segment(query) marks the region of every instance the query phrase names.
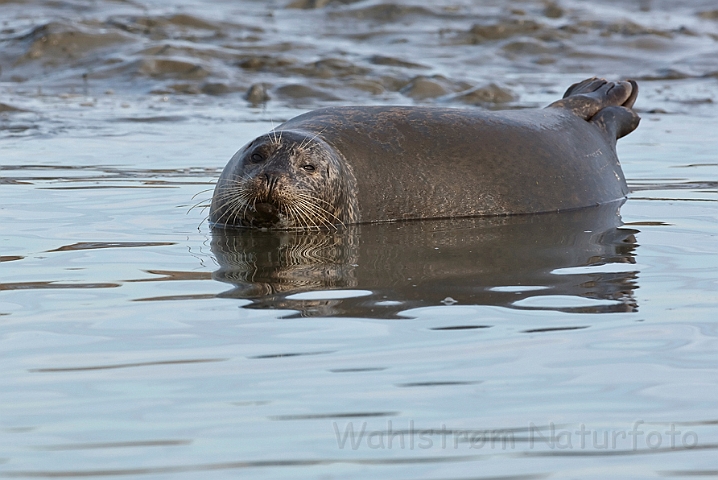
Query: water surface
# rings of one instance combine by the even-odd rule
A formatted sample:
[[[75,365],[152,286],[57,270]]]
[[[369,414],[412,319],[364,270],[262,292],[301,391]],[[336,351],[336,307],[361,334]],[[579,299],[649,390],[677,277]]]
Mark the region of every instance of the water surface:
[[[403,2],[310,0],[259,2],[111,2],[3,2],[0,6],[0,342],[4,367],[0,376],[0,476],[11,478],[371,478],[381,476],[400,479],[669,478],[716,476],[718,437],[716,406],[718,274],[718,141],[716,135],[718,13],[713,1],[578,2]],[[642,90],[636,106],[643,119],[639,129],[619,142],[619,154],[632,191],[626,203],[562,214],[364,226],[337,233],[211,232],[204,219],[213,184],[228,158],[249,139],[312,107],[345,104],[411,104],[493,109],[541,107],[557,98],[568,85],[591,75],[637,79]]]

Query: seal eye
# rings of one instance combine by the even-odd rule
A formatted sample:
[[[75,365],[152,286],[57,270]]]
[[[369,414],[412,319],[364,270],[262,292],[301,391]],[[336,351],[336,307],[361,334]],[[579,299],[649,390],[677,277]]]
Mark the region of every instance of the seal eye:
[[[250,157],[251,162],[255,163],[259,163],[265,160],[265,157],[259,153],[253,153]]]
[[[309,164],[302,166],[303,169],[308,172],[313,172],[315,171],[315,167],[313,165]]]

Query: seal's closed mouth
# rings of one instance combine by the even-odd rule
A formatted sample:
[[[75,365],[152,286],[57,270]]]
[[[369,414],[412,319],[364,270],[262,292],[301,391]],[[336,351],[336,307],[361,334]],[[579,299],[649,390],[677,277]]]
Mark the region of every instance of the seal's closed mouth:
[[[259,226],[270,226],[278,223],[280,219],[279,216],[280,212],[276,205],[271,203],[261,202],[254,204],[254,212],[247,211],[246,217],[252,225]]]
[[[265,215],[278,216],[278,210],[276,206],[270,203],[261,202],[256,204],[255,207],[256,212],[260,215]]]

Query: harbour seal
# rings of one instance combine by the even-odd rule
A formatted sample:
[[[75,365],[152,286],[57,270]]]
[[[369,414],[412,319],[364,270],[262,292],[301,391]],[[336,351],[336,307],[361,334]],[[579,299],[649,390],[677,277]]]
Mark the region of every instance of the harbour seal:
[[[616,140],[636,129],[640,119],[632,109],[639,90],[635,81],[610,82],[594,77],[570,86],[563,98],[542,109],[493,112],[466,109],[396,106],[329,107],[311,111],[292,119],[247,144],[233,156],[221,174],[214,191],[209,218],[213,227],[252,227],[274,229],[333,229],[343,225],[417,219],[523,214],[576,209],[611,202],[625,197],[628,190],[616,153]]]

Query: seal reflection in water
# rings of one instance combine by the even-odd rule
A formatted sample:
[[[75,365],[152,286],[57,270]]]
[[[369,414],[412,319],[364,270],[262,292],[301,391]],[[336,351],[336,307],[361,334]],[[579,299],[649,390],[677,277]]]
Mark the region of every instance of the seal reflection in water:
[[[638,307],[633,292],[636,287],[637,273],[633,267],[636,231],[620,226],[619,202],[568,212],[500,217],[483,217],[376,225],[351,226],[337,231],[263,231],[255,229],[218,229],[213,232],[211,247],[220,267],[212,277],[234,286],[220,297],[248,299],[253,302],[245,308],[296,310],[300,316],[340,316],[370,318],[394,318],[412,316],[408,309],[440,305],[449,296],[460,305],[493,305],[505,307],[599,313],[634,311]],[[370,295],[353,298],[333,299],[293,297],[297,293],[333,289],[371,291]],[[591,299],[576,307],[552,306],[552,299],[566,297]],[[545,296],[548,300],[535,306],[523,304],[524,300],[540,299]]]
[[[592,78],[571,86],[562,98],[543,109],[499,112],[462,109],[419,107],[333,107],[316,110],[291,119],[265,135],[258,137],[235,154],[223,171],[214,190],[209,219],[214,227],[250,227],[285,230],[300,229],[334,229],[343,225],[414,219],[507,215],[569,210],[608,203],[625,197],[628,188],[616,154],[616,140],[634,130],[640,119],[632,109],[639,89],[634,81],[613,82]]]

